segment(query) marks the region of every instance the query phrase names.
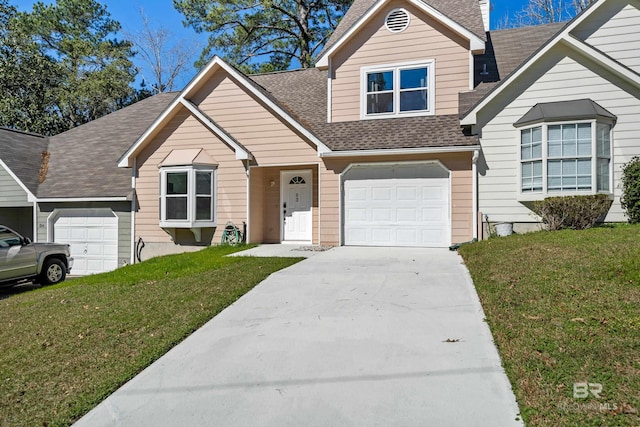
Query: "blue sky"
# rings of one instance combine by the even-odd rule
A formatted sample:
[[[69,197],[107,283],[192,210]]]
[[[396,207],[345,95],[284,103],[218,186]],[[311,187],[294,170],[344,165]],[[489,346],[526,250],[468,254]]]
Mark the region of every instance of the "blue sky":
[[[143,9],[144,13],[148,18],[152,28],[161,26],[169,29],[174,34],[174,43],[195,42],[205,46],[207,34],[197,34],[190,28],[185,28],[182,24],[183,16],[174,9],[172,0],[98,0],[103,4],[105,4],[113,19],[119,21],[126,32],[134,32],[142,26],[139,9]],[[492,27],[507,15],[512,15],[521,10],[527,0],[491,0],[493,10],[491,16]],[[186,84],[196,73],[195,68],[191,67],[183,72],[177,83],[178,89]],[[16,5],[21,11],[31,10],[35,0],[10,0],[10,3]],[[139,60],[134,60],[135,64],[142,69],[142,74],[149,74],[147,66]],[[44,0],[44,3],[51,3],[51,0]],[[199,50],[194,59],[198,58]],[[138,78],[137,85],[142,80]]]

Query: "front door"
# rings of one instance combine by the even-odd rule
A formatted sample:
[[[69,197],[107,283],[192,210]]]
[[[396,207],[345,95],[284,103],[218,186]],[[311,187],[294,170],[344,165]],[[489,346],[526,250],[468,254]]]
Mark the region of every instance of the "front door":
[[[306,170],[302,171],[281,171],[281,207],[283,228],[282,229],[282,241],[299,241],[310,242],[312,239],[312,195],[313,188],[312,183],[312,174],[311,170]]]

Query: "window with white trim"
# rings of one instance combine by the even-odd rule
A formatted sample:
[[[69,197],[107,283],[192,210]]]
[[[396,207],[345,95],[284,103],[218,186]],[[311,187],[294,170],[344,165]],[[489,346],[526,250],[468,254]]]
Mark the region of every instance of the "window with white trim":
[[[577,194],[584,193],[611,192],[611,124],[591,120],[571,123],[544,123],[520,130],[520,147],[521,179],[520,188],[522,193],[566,193]]]
[[[434,113],[434,61],[383,67],[371,67],[363,68],[362,75],[363,86],[362,93],[362,103],[363,109],[362,114],[364,118],[371,118],[395,116],[406,116],[429,115]]]
[[[177,167],[162,167],[160,171],[160,227],[185,228],[212,227],[216,226],[215,184],[216,180],[216,169],[211,167],[193,166],[181,166]]]

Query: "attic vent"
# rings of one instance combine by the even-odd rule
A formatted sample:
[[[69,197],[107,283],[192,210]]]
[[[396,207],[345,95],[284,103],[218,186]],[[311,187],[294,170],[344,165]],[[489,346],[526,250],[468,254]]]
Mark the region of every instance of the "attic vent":
[[[387,15],[385,24],[387,29],[392,33],[396,33],[404,31],[408,27],[410,19],[409,15],[407,11],[403,9],[394,9]]]

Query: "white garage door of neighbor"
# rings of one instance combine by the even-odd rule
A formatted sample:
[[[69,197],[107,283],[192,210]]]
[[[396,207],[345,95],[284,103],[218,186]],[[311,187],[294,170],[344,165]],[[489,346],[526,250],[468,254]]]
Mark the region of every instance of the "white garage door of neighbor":
[[[353,168],[345,175],[344,188],[344,237],[346,245],[373,246],[442,247],[450,246],[451,227],[449,211],[450,187],[448,173],[439,164],[422,164],[373,166]]]
[[[85,213],[72,213],[61,213],[54,223],[54,242],[59,243],[67,243],[71,245],[71,255],[74,259],[74,265],[71,273],[75,275],[85,275],[115,270],[118,266],[118,218],[111,212]]]

